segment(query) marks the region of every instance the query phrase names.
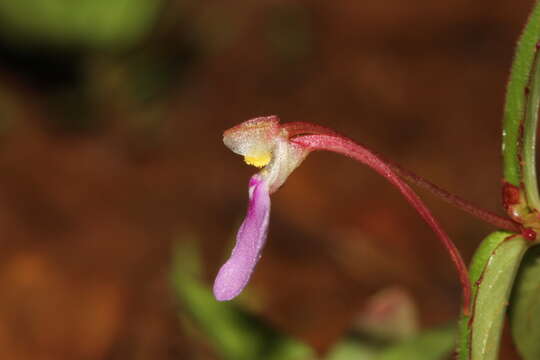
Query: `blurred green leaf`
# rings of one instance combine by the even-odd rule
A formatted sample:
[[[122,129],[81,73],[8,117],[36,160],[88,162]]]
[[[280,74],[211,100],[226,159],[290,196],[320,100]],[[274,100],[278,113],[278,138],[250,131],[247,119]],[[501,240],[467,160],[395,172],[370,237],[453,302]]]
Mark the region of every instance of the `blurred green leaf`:
[[[96,47],[114,49],[118,47],[130,47],[141,39],[149,30],[155,19],[160,4],[160,0],[41,0],[17,0],[15,1],[0,1],[0,28],[4,35],[12,41],[23,43],[30,41],[41,45],[46,44]]]
[[[527,97],[526,93],[530,75],[532,71],[537,44],[540,39],[540,5],[537,3],[531,14],[528,22],[518,43],[509,81],[506,96],[506,101],[504,113],[503,144],[504,176],[506,181],[516,186],[520,186],[522,178],[520,161],[521,129],[523,122]]]
[[[377,349],[374,347],[363,343],[356,339],[349,339],[344,341],[343,341],[334,347],[330,353],[325,357],[325,360],[376,360]]]
[[[441,360],[453,350],[455,342],[455,327],[446,327],[418,333],[418,323],[416,306],[410,295],[405,291],[396,287],[389,287],[379,292],[369,299],[364,310],[349,336],[335,346],[325,359],[330,360],[383,360],[404,359],[427,360]]]
[[[510,308],[510,319],[514,341],[520,353],[525,360],[535,360],[540,359],[540,257],[540,247],[537,246],[530,249],[525,256],[520,269],[515,285]]]
[[[197,278],[198,270],[198,255],[195,247],[190,243],[186,243],[177,247],[173,261],[172,282],[177,295],[183,307],[187,310],[196,326],[206,335],[208,341],[212,343],[217,351],[223,358],[233,360],[251,360],[255,359],[268,360],[304,360],[314,358],[313,352],[308,346],[277,332],[257,317],[244,311],[232,302],[218,302],[213,296],[209,288]]]
[[[455,344],[455,326],[448,326],[442,328],[424,331],[424,332],[409,339],[388,345],[374,344],[370,342],[367,338],[357,338],[351,337],[336,345],[324,360],[401,360],[405,359],[424,360],[444,360],[452,351]]]
[[[470,271],[471,283],[473,287],[472,302],[472,315],[462,317],[460,324],[460,332],[458,341],[459,347],[459,359],[464,360],[492,360],[497,359],[498,355],[500,339],[510,292],[523,255],[528,247],[527,241],[519,235],[500,231],[491,234],[482,242],[473,259]]]
[[[452,351],[455,344],[455,327],[453,326],[426,331],[408,340],[384,350],[384,351],[374,358],[374,360],[401,360],[405,359],[424,360],[444,360]]]

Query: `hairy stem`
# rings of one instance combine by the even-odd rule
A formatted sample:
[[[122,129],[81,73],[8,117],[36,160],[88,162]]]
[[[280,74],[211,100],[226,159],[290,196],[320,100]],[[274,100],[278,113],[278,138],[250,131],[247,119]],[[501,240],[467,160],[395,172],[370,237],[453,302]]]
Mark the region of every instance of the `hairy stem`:
[[[436,220],[427,207],[415,192],[398,175],[394,170],[375,154],[368,149],[346,138],[334,135],[303,135],[291,139],[291,141],[314,150],[325,150],[335,152],[352,158],[368,166],[384,177],[399,190],[427,224],[431,227],[447,250],[457,270],[463,291],[463,310],[464,314],[469,314],[471,291],[471,285],[469,281],[468,270],[460,254],[455,245]]]
[[[493,225],[500,229],[508,230],[514,232],[521,232],[520,225],[510,219],[505,218],[487,210],[482,209],[458,196],[447,191],[441,188],[427,180],[400,166],[391,162],[386,163],[399,175],[408,181],[416,185],[429,191],[441,199],[450,204],[485,222]]]
[[[411,183],[416,185],[430,192],[449,204],[485,222],[495,226],[500,229],[508,230],[514,232],[520,232],[520,228],[519,224],[507,218],[498,215],[488,210],[483,209],[458,196],[447,191],[434,184],[428,180],[384,158],[375,152],[370,151],[390,167],[398,175]],[[322,135],[335,136],[340,138],[347,139],[351,142],[353,141],[339,134],[332,130],[322,126],[303,122],[290,122],[282,125],[286,129],[291,137],[302,135]]]

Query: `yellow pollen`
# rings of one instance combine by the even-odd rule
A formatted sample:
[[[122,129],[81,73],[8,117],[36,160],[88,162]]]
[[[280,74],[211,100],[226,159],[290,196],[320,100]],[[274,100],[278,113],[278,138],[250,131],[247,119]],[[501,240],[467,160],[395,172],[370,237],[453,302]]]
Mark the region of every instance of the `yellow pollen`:
[[[271,158],[271,154],[269,153],[263,153],[263,154],[256,156],[244,156],[244,161],[249,165],[253,165],[253,166],[261,168],[265,166],[270,162]]]

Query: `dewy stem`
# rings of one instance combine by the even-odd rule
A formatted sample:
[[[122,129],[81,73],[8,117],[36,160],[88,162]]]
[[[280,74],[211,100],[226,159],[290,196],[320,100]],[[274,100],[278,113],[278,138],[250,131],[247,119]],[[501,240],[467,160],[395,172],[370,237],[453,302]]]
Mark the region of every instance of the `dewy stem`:
[[[408,181],[430,192],[449,204],[485,222],[493,225],[501,229],[519,233],[521,230],[519,224],[507,218],[498,215],[490,211],[481,208],[456,195],[449,192],[443,189],[424,178],[384,158],[375,152],[368,150],[389,166],[398,175]],[[313,124],[302,122],[291,122],[283,125],[292,137],[300,135],[323,135],[334,136],[352,141],[328,128]]]
[[[302,135],[291,139],[291,141],[305,147],[315,150],[325,150],[335,152],[352,158],[368,166],[384,177],[392,184],[404,195],[407,200],[436,234],[448,252],[457,270],[463,291],[463,311],[467,316],[470,312],[471,285],[469,281],[468,270],[460,254],[455,245],[436,220],[427,207],[415,192],[411,189],[409,185],[402,180],[394,170],[375,154],[368,149],[346,138],[334,135]]]

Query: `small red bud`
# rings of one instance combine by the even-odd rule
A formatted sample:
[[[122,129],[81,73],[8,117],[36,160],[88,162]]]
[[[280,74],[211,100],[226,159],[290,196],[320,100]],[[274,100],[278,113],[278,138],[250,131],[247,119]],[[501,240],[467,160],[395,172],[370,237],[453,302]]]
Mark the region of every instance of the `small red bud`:
[[[520,195],[520,189],[516,186],[506,182],[503,185],[502,189],[503,205],[505,209],[508,209],[510,206],[515,205],[519,203]]]
[[[522,230],[522,234],[525,239],[529,241],[533,241],[536,240],[537,234],[533,229],[529,228],[526,228]]]

